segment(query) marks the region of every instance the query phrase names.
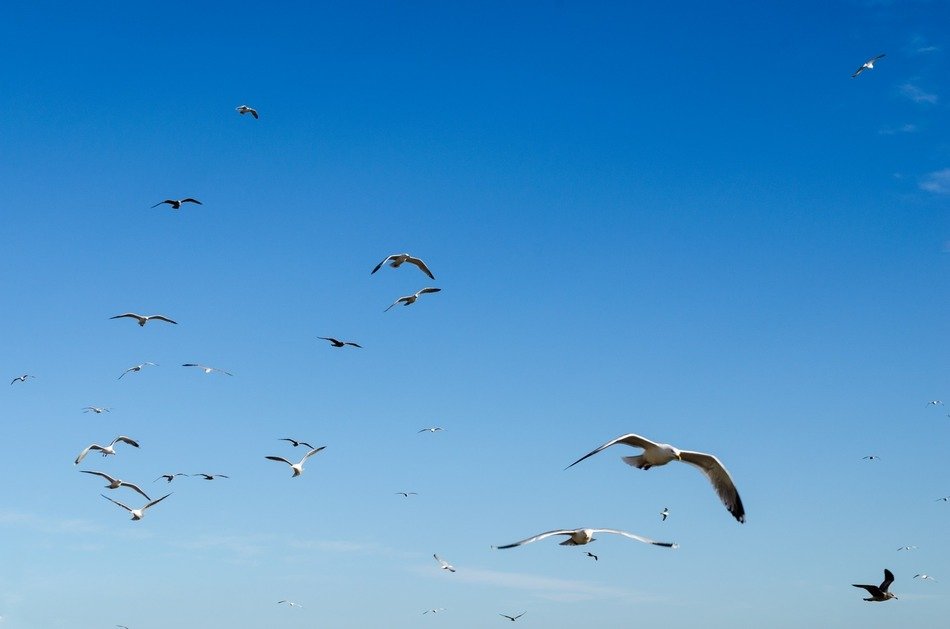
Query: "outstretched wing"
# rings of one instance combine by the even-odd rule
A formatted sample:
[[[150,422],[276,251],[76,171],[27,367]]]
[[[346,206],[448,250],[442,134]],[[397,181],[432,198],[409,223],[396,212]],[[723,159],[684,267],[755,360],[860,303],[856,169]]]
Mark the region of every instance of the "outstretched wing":
[[[416,295],[420,295],[430,293],[440,292],[443,289],[439,288],[431,287],[426,287],[417,292]]]
[[[203,203],[196,199],[192,198],[185,198],[181,200],[181,203],[185,203],[188,202],[201,205]]]
[[[421,259],[416,258],[409,256],[406,261],[416,266],[428,276],[432,279],[435,279],[432,273],[426,265]]]
[[[139,487],[132,483],[121,481],[120,486],[127,487],[137,492],[141,495],[147,500],[151,500],[149,496]]]
[[[593,529],[594,532],[602,532],[616,534],[644,543],[669,548],[678,548],[678,544],[672,543],[660,542],[621,530],[611,529]]]
[[[133,510],[129,507],[123,504],[104,495],[100,494],[102,497],[106,499],[124,509],[130,512]]]
[[[105,479],[111,483],[117,480],[107,474],[99,471],[80,470],[80,472],[85,473],[96,475],[101,477]]]
[[[542,533],[519,541],[514,543],[494,547],[498,549],[504,549],[511,548],[537,541],[556,535],[572,535],[576,530],[555,530]]]
[[[681,460],[700,468],[711,482],[721,500],[731,514],[742,524],[745,520],[745,512],[738,492],[730,475],[720,461],[715,456],[704,453],[688,451],[681,451]]]
[[[112,445],[118,442],[122,442],[130,445],[137,448],[140,447],[138,443],[132,439],[126,436],[118,436],[112,441]]]
[[[158,320],[163,321],[177,325],[177,322],[166,317],[162,315],[152,315],[148,317],[149,320],[154,319]]]
[[[888,592],[889,586],[894,582],[894,577],[893,573],[889,570],[885,568],[884,573],[885,577],[883,581],[880,586],[880,590],[884,592]]]
[[[78,456],[74,462],[74,464],[79,464],[91,450],[102,450],[103,448],[96,444],[92,444],[84,449]]]
[[[390,255],[385,258],[378,264],[377,264],[371,272],[371,274],[373,274],[379,270],[383,265],[391,259],[392,259],[398,256],[395,255]]]
[[[175,200],[167,199],[165,200],[160,202],[150,207],[154,208],[157,207],[162,204],[168,204],[173,205],[175,204]]]
[[[320,447],[311,449],[301,460],[300,462],[301,464],[305,461],[311,456],[321,451],[326,448],[326,446],[322,446]]]
[[[162,497],[151,501],[143,507],[142,508],[143,512],[149,508],[157,504],[169,496],[173,494],[169,493]]]
[[[265,458],[270,460],[283,462],[289,465],[289,466],[293,466],[293,463],[282,457],[276,456],[266,456]]]
[[[634,447],[642,448],[645,450],[653,447],[657,447],[657,444],[641,436],[631,433],[621,436],[604,444],[580,458],[565,468],[566,470],[587,458],[594,455],[611,446],[620,443]]]

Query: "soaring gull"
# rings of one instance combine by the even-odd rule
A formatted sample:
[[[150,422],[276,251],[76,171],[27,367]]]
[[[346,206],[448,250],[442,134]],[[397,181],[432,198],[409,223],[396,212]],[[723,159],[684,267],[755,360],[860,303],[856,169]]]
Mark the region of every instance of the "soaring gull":
[[[107,446],[103,446],[94,443],[85,448],[78,456],[73,464],[79,464],[91,450],[95,450],[100,451],[103,457],[116,454],[114,447],[118,442],[122,442],[137,448],[140,447],[138,443],[130,438],[125,436],[118,436]]]
[[[411,495],[418,495],[417,492],[395,492],[396,495],[401,495],[407,498]]]
[[[599,560],[598,556],[590,552],[586,552],[586,554],[587,556],[592,558],[596,561],[598,561]]]
[[[221,373],[229,376],[233,376],[233,374],[224,370],[199,364],[190,363],[182,364],[183,367],[195,367],[203,370],[205,374],[210,374],[214,372]]]
[[[665,521],[668,517],[670,512],[669,512],[668,508],[664,507],[663,511],[661,512],[660,513],[662,520],[660,521]]]
[[[12,385],[17,382],[25,382],[30,378],[35,378],[35,376],[28,374],[24,374],[14,378],[10,383]]]
[[[171,483],[175,477],[180,476],[189,476],[188,474],[182,473],[176,473],[172,474],[164,474],[154,480],[153,482],[157,482],[158,480],[165,479],[167,483]]]
[[[170,493],[162,497],[149,502],[144,506],[138,509],[133,509],[127,506],[104,495],[99,494],[104,498],[130,512],[132,516],[132,520],[137,521],[142,519],[146,510],[160,502],[172,494]]]
[[[506,614],[498,614],[508,619],[513,622],[524,615],[527,612],[523,612],[515,616],[511,616]]]
[[[151,207],[153,208],[163,204],[167,204],[171,205],[172,209],[176,210],[180,209],[183,203],[192,203],[202,205],[202,202],[196,199],[192,198],[186,198],[178,200],[167,199],[156,204]]]
[[[885,57],[885,54],[881,54],[867,60],[852,74],[852,78],[855,78],[863,72],[874,68],[874,63],[879,59]]]
[[[437,554],[433,554],[434,559],[439,563],[442,570],[446,570],[450,572],[456,572],[455,567],[439,557]]]
[[[112,410],[109,408],[91,406],[87,406],[82,409],[84,413],[92,412],[98,414],[109,412]]]
[[[127,487],[137,492],[147,500],[151,500],[149,496],[140,488],[136,485],[113,477],[103,472],[99,471],[80,470],[80,472],[99,476],[107,480],[109,484],[106,487],[110,489],[117,489],[122,486]]]
[[[880,586],[860,584],[851,584],[855,587],[862,588],[868,591],[871,597],[862,599],[871,602],[881,602],[897,598],[894,594],[888,591],[889,586],[894,582],[894,574],[889,570],[885,568],[884,573],[885,577]]]
[[[419,433],[428,432],[433,433],[445,430],[441,427],[436,427],[438,426],[434,427],[429,427],[421,429],[417,431],[417,435]]]
[[[323,450],[327,446],[320,446],[322,447],[312,449],[297,463],[293,463],[285,458],[277,456],[266,456],[265,458],[269,460],[284,462],[292,468],[293,472],[292,478],[300,476],[303,472],[303,466],[306,460],[311,456]]]
[[[144,327],[147,322],[151,320],[157,320],[166,322],[177,325],[177,322],[163,315],[141,315],[130,312],[110,317],[110,319],[127,318],[135,318],[140,326]]]
[[[359,348],[362,348],[362,346],[354,342],[342,341],[332,337],[316,337],[320,339],[329,341],[333,347],[343,347],[347,345],[352,346]]]
[[[213,480],[215,478],[224,478],[228,480],[229,476],[221,474],[216,474],[198,473],[196,474],[192,474],[192,476],[201,476],[204,480],[209,481]]]
[[[370,273],[375,274],[382,266],[388,262],[392,268],[399,268],[402,264],[407,262],[416,266],[429,277],[434,280],[434,276],[424,262],[420,259],[413,257],[407,253],[401,253],[388,256],[378,264]]]
[[[295,448],[301,445],[305,446],[309,449],[313,449],[313,446],[308,443],[300,441],[295,440],[291,438],[282,438],[281,440],[287,441],[291,443]]]
[[[936,584],[937,580],[931,576],[926,574],[920,573],[922,574],[917,574],[912,578],[916,579],[918,578],[922,580],[929,580],[934,582]]]
[[[256,110],[246,105],[242,105],[236,108],[236,110],[238,113],[242,115],[250,113],[255,119],[259,119],[259,115]]]
[[[146,366],[159,366],[155,363],[151,362],[146,362],[141,364],[131,367],[124,371],[117,379],[121,379],[125,374],[132,372],[138,372],[142,370]]]
[[[630,433],[609,441],[571,464],[568,468],[591,456],[613,445],[620,443],[645,450],[639,456],[622,457],[623,462],[640,469],[647,470],[654,466],[664,465],[674,460],[685,462],[697,467],[707,476],[721,500],[731,514],[742,524],[745,520],[745,512],[738,492],[729,473],[719,460],[713,455],[694,451],[680,450],[668,444],[656,443],[636,434]]]
[[[387,311],[397,304],[401,302],[406,306],[413,304],[423,294],[440,292],[442,288],[434,288],[430,287],[421,289],[412,295],[404,296],[399,298],[383,311]]]
[[[597,533],[608,533],[621,535],[643,543],[670,548],[678,548],[678,544],[672,543],[660,542],[624,531],[615,529],[599,528],[582,528],[578,529],[562,529],[545,532],[513,543],[494,547],[500,549],[504,549],[516,547],[558,535],[564,535],[568,538],[558,544],[567,546],[584,545],[596,540],[593,535]]]
[[[291,608],[295,607],[302,608],[304,607],[298,603],[287,600],[282,600],[277,602],[277,604],[287,604]]]

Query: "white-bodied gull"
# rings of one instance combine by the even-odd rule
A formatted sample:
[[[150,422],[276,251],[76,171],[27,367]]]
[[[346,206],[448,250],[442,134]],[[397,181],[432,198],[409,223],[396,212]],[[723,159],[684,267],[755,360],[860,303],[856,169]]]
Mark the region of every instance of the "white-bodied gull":
[[[442,570],[446,570],[450,572],[456,572],[455,567],[439,557],[437,554],[433,554],[434,559],[439,563]]]
[[[399,268],[402,264],[407,262],[416,266],[431,279],[435,279],[433,274],[422,260],[414,257],[407,253],[401,253],[388,256],[373,268],[370,274],[375,274],[383,265],[389,262],[392,268]]]
[[[126,482],[120,479],[115,478],[103,472],[99,471],[80,470],[80,472],[99,476],[107,480],[109,484],[106,487],[110,489],[117,489],[120,487],[127,487],[137,492],[147,500],[151,500],[149,496],[139,487],[132,483]]]
[[[101,414],[112,410],[109,408],[91,406],[87,406],[82,409],[84,413],[92,412],[96,414]]]
[[[132,439],[126,436],[117,436],[109,445],[103,446],[94,443],[88,446],[79,454],[74,463],[75,464],[79,464],[91,450],[100,451],[103,457],[116,454],[114,447],[118,442],[125,443],[137,448],[140,447],[138,443]]]
[[[383,311],[387,311],[399,303],[403,303],[404,307],[413,304],[421,295],[431,293],[439,292],[443,289],[429,287],[421,289],[412,295],[404,296],[399,298]]]
[[[594,534],[601,533],[617,534],[643,543],[670,548],[679,548],[676,543],[658,542],[651,539],[620,530],[605,528],[580,528],[578,529],[564,529],[549,531],[509,544],[493,547],[499,549],[508,549],[548,538],[557,535],[564,535],[568,538],[558,544],[568,546],[585,545],[595,540]]]
[[[241,105],[236,108],[237,112],[242,115],[250,113],[255,119],[259,119],[259,114],[257,110],[246,105]]]
[[[12,385],[17,382],[25,382],[30,378],[35,378],[35,376],[28,374],[24,374],[14,378],[10,383]]]
[[[855,78],[859,75],[866,70],[870,70],[874,68],[874,63],[881,58],[885,57],[885,54],[881,54],[867,60],[852,74],[852,78]]]
[[[210,374],[214,372],[221,373],[229,376],[233,376],[233,374],[224,370],[199,364],[190,363],[182,364],[183,367],[195,367],[203,370],[205,374]]]
[[[104,495],[99,494],[104,498],[124,509],[130,512],[132,516],[132,520],[137,521],[142,519],[146,510],[160,502],[172,494],[170,493],[155,500],[150,501],[144,506],[138,509],[133,509],[123,504]]]
[[[141,327],[144,327],[149,320],[157,320],[166,322],[177,325],[177,322],[163,315],[141,315],[129,312],[111,317],[109,319],[130,318],[135,319]]]
[[[169,204],[171,208],[176,210],[180,209],[183,203],[192,203],[202,205],[202,202],[196,199],[188,197],[190,198],[179,199],[181,200],[167,199],[162,201],[152,206],[152,208],[157,207],[163,204]]]
[[[303,466],[306,460],[311,456],[323,450],[327,446],[322,446],[320,447],[311,449],[298,463],[294,463],[282,457],[276,456],[266,456],[265,458],[269,460],[277,461],[286,463],[292,468],[293,472],[292,478],[300,476],[304,471]]]
[[[125,375],[131,372],[138,372],[142,370],[146,366],[159,366],[155,363],[151,362],[146,362],[141,364],[131,367],[124,371],[117,379],[121,379]]]

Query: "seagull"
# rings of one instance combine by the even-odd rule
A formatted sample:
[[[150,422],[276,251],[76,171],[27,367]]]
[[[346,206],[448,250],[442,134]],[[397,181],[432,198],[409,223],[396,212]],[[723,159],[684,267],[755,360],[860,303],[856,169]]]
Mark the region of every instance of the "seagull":
[[[249,113],[256,119],[259,119],[259,115],[256,110],[246,105],[242,105],[238,107],[237,106],[236,110],[239,114],[243,115]]]
[[[14,378],[10,383],[11,385],[17,382],[25,382],[30,378],[34,378],[36,377],[29,374],[24,374],[22,375]]]
[[[946,502],[950,501],[950,496],[946,496],[946,497],[939,498],[934,501],[942,501]]]
[[[281,440],[287,441],[292,443],[293,447],[297,447],[301,445],[307,446],[309,449],[313,449],[313,446],[305,442],[295,440],[291,438],[282,438]]]
[[[504,614],[499,614],[502,616],[508,619],[513,622],[515,621],[526,613],[527,612],[522,612],[522,613],[515,616],[511,616]]]
[[[895,595],[888,591],[889,586],[894,582],[894,576],[889,569],[885,569],[884,572],[885,577],[883,582],[878,586],[872,585],[852,584],[853,586],[865,589],[871,596],[862,600],[872,602],[882,602],[892,598],[897,599]]]
[[[141,315],[130,312],[110,317],[110,319],[127,318],[135,318],[140,326],[144,327],[147,322],[154,319],[155,320],[163,321],[177,325],[177,322],[162,315]]]
[[[411,495],[418,495],[417,492],[396,492],[395,491],[396,495],[401,495],[407,498]]]
[[[660,513],[662,520],[660,521],[665,521],[669,515],[669,511],[668,508],[664,507],[663,511],[661,512]]]
[[[103,472],[98,471],[80,470],[80,472],[100,476],[110,483],[106,486],[110,489],[116,489],[123,486],[127,487],[137,492],[147,500],[151,500],[149,496],[140,488],[137,485],[117,479]]]
[[[98,414],[111,411],[111,409],[109,408],[91,406],[87,406],[82,409],[84,413],[92,412]]]
[[[668,444],[655,443],[641,436],[631,433],[609,441],[571,464],[568,468],[593,455],[613,445],[619,443],[644,449],[643,453],[637,456],[622,457],[623,461],[629,465],[645,470],[677,460],[691,464],[699,468],[708,478],[728,511],[742,524],[745,520],[745,512],[738,492],[729,473],[716,457],[710,454],[692,451],[680,450]]]
[[[903,546],[897,549],[898,551],[907,550],[914,550],[918,548],[916,545],[912,545],[914,546]]]
[[[362,346],[354,342],[344,342],[332,337],[316,337],[320,339],[329,341],[333,347],[343,347],[347,345],[353,346],[358,348],[362,348]]]
[[[912,577],[916,579],[919,578],[922,580],[929,580],[934,582],[934,583],[938,582],[933,577],[926,574],[918,574]]]
[[[605,529],[582,528],[578,529],[562,529],[545,532],[514,543],[495,547],[499,549],[512,548],[544,539],[556,535],[565,535],[569,537],[558,544],[567,546],[584,545],[596,540],[593,535],[597,533],[608,533],[617,534],[645,543],[670,548],[678,548],[678,544],[673,543],[659,542],[624,531],[615,529]]]
[[[122,629],[128,629],[130,628],[124,625],[116,625],[117,628]]]
[[[879,456],[875,455],[870,455],[862,457],[862,460],[879,460],[880,458]]]
[[[445,608],[439,608],[435,609],[430,609],[423,612],[422,615],[424,615],[428,613],[432,613],[436,614],[440,612],[441,611],[445,611]]]
[[[134,447],[138,448],[139,444],[130,438],[125,436],[118,436],[107,446],[104,447],[97,444],[91,444],[82,451],[76,459],[74,464],[79,464],[91,450],[96,450],[100,451],[103,457],[116,454],[114,447],[117,442],[121,442],[126,443]]]
[[[180,209],[183,203],[192,203],[202,205],[202,202],[196,199],[192,198],[186,198],[179,200],[167,199],[156,204],[151,207],[153,208],[157,207],[163,204],[167,204],[171,205],[172,209],[176,210]]]
[[[213,480],[215,478],[229,478],[229,476],[221,474],[217,474],[198,473],[190,476],[201,476],[204,480],[209,481]]]
[[[598,556],[589,552],[587,552],[586,555],[592,558],[596,561],[600,560],[599,559]]]
[[[324,449],[327,446],[322,446],[320,447],[311,449],[299,462],[295,464],[282,457],[274,456],[267,456],[264,458],[271,460],[284,462],[291,466],[293,473],[292,477],[300,476],[303,472],[303,465],[308,458]]]
[[[427,432],[433,433],[437,432],[445,430],[441,427],[427,427],[429,428],[424,428],[417,431],[417,435],[418,433]]]
[[[434,280],[434,276],[422,260],[414,257],[407,253],[392,254],[378,264],[370,273],[375,274],[385,263],[389,262],[392,268],[399,268],[403,263],[407,262],[416,266],[429,277]]]
[[[943,405],[943,402],[940,400],[932,400],[928,402],[927,401],[926,406],[934,406]]]
[[[406,306],[410,305],[416,301],[422,294],[440,292],[441,288],[433,288],[423,288],[412,295],[400,297],[383,311],[385,312],[400,302],[404,302],[403,305]]]
[[[151,362],[146,362],[141,364],[131,367],[123,372],[117,379],[121,379],[125,375],[130,372],[138,372],[142,370],[146,366],[159,366],[155,363]]]
[[[180,476],[188,476],[188,474],[182,473],[177,473],[173,474],[164,474],[154,480],[153,482],[157,482],[158,480],[165,479],[167,483],[171,483],[175,477]]]
[[[158,499],[150,501],[144,506],[138,509],[132,509],[129,507],[104,495],[99,494],[104,498],[123,508],[131,513],[133,521],[141,520],[144,516],[144,512],[148,509],[171,495],[170,493]]]
[[[233,376],[233,374],[229,372],[214,367],[210,367],[198,364],[188,363],[186,364],[182,364],[183,367],[195,367],[199,368],[203,370],[205,374],[210,374],[216,372],[224,374],[229,376]]]
[[[852,78],[855,78],[863,72],[863,71],[873,69],[874,67],[874,63],[879,59],[885,57],[885,54],[881,54],[871,58],[866,61],[852,74]]]
[[[439,557],[437,554],[433,554],[433,556],[440,565],[442,570],[447,570],[454,573],[456,571],[455,567]]]
[[[287,600],[282,600],[277,602],[277,604],[281,604],[286,603],[290,608],[297,607],[302,608],[303,606],[298,603]]]

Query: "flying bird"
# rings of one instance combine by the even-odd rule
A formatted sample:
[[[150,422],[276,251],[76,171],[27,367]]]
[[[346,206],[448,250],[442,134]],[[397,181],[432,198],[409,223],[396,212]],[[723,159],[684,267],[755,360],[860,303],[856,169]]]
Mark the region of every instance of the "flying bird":
[[[416,266],[429,277],[434,280],[434,276],[424,262],[420,259],[413,257],[409,253],[392,254],[383,260],[370,272],[374,275],[382,266],[388,262],[392,268],[399,268],[402,264],[407,262]]]
[[[293,463],[282,457],[274,456],[266,456],[265,458],[270,460],[283,462],[291,466],[293,473],[292,478],[300,476],[303,472],[303,466],[306,460],[311,456],[323,450],[327,446],[323,446],[311,449],[297,464]]]
[[[428,613],[431,613],[436,614],[442,611],[445,611],[445,608],[436,608],[438,609],[433,608],[435,609],[430,609],[423,612],[422,615],[424,615]]]
[[[665,521],[669,515],[670,512],[669,512],[668,508],[665,507],[661,513],[660,511],[660,513],[662,520],[660,521]]]
[[[866,70],[870,70],[874,68],[874,63],[881,58],[885,57],[885,54],[881,54],[867,60],[852,74],[852,78],[855,78],[859,75]]]
[[[428,432],[433,433],[445,430],[441,427],[427,427],[429,428],[424,428],[417,431],[417,433]]]
[[[177,322],[169,318],[162,315],[141,315],[129,312],[111,317],[109,319],[128,318],[135,318],[140,326],[144,327],[147,322],[151,320],[157,320],[166,322],[177,325]]]
[[[442,570],[447,570],[454,573],[456,571],[455,567],[439,557],[437,554],[433,554],[434,559],[439,563]]]
[[[229,476],[221,474],[216,474],[198,473],[196,474],[192,474],[192,476],[201,476],[204,480],[209,481],[213,480],[215,478],[223,478],[227,479]]]
[[[79,464],[91,450],[95,450],[100,451],[103,457],[116,454],[114,447],[118,442],[122,442],[137,448],[140,447],[138,443],[130,438],[125,436],[118,436],[107,446],[102,446],[98,444],[92,444],[87,447],[79,454],[74,463],[75,464]]]
[[[318,337],[316,338],[329,341],[333,347],[343,347],[347,345],[353,346],[358,348],[362,348],[362,346],[354,342],[342,341],[332,337]]]
[[[110,412],[112,410],[109,408],[98,407],[92,406],[87,406],[82,409],[84,413],[92,412],[96,414],[101,414],[106,412]]]
[[[395,492],[396,495],[401,495],[407,498],[411,495],[418,495],[417,492]]]
[[[104,495],[99,494],[104,498],[130,512],[133,521],[141,520],[144,516],[144,512],[151,507],[157,504],[172,494],[170,493],[158,499],[150,501],[144,506],[138,509],[133,509],[127,506]]]
[[[236,108],[236,110],[238,113],[242,115],[250,113],[255,119],[259,119],[259,115],[256,110],[246,105],[242,105]]]
[[[950,496],[946,496],[946,497],[939,498],[934,501],[942,501],[946,502],[950,501]]]
[[[932,400],[928,402],[927,401],[926,406],[934,406],[943,405],[943,402],[940,400]]]
[[[157,207],[163,204],[167,204],[171,205],[171,208],[176,210],[180,209],[183,203],[192,203],[202,205],[202,202],[196,199],[192,198],[186,198],[179,200],[167,199],[156,204],[151,207],[153,208]]]
[[[151,362],[146,362],[141,364],[131,367],[124,371],[117,379],[121,379],[125,374],[132,372],[138,372],[142,370],[146,366],[159,366],[155,363]]]
[[[916,545],[912,545],[914,546],[903,546],[897,549],[898,551],[907,550],[914,550],[918,548]]]
[[[862,457],[862,460],[878,460],[882,457],[875,455],[870,455]]]
[[[282,438],[281,440],[287,441],[292,443],[293,447],[297,447],[303,445],[310,449],[313,449],[313,446],[305,442],[295,440],[291,438]]]
[[[852,584],[854,587],[863,588],[870,594],[869,598],[862,599],[870,602],[881,602],[886,601],[892,598],[897,599],[895,595],[888,591],[889,586],[894,582],[894,574],[889,570],[885,568],[884,573],[885,577],[883,582],[879,586],[859,584]]]
[[[728,511],[741,523],[745,522],[745,512],[739,494],[729,473],[719,460],[713,455],[694,451],[680,450],[668,444],[655,443],[641,436],[631,433],[619,437],[606,443],[572,463],[568,468],[597,453],[611,446],[619,443],[643,449],[642,453],[637,456],[622,457],[623,462],[640,469],[647,470],[654,466],[662,466],[675,459],[698,467],[708,478]]]
[[[188,474],[182,473],[177,473],[173,474],[164,474],[154,480],[153,482],[157,482],[158,480],[165,479],[167,483],[171,483],[175,477],[180,476],[188,476]]]
[[[109,484],[106,486],[110,489],[117,489],[123,486],[127,487],[137,492],[147,500],[151,500],[149,496],[139,487],[132,483],[126,482],[111,476],[103,472],[99,471],[80,470],[80,472],[99,476],[107,480]]]
[[[499,614],[502,616],[508,619],[513,622],[524,615],[527,612],[523,612],[515,616],[512,616],[504,614]]]
[[[598,556],[592,553],[588,552],[586,552],[586,554],[587,556],[592,558],[596,561],[600,560],[599,559]]]
[[[34,378],[36,377],[29,374],[24,374],[22,375],[14,378],[10,383],[11,385],[17,382],[25,382],[30,378]]]
[[[513,543],[495,547],[499,549],[507,549],[523,545],[558,535],[564,535],[568,538],[558,544],[567,546],[584,545],[596,540],[593,535],[597,533],[607,533],[618,534],[643,543],[670,548],[678,548],[677,544],[673,543],[659,542],[621,530],[601,528],[599,529],[582,528],[578,529],[562,529],[545,532]]]
[[[413,304],[423,294],[441,292],[441,288],[423,288],[412,295],[404,296],[399,298],[383,311],[387,311],[397,304],[401,302],[406,306]]]
[[[229,376],[233,376],[233,374],[224,370],[199,364],[188,363],[186,364],[182,364],[183,367],[195,367],[203,370],[205,374],[210,374],[216,372],[224,374]]]
[[[277,604],[286,604],[291,608],[295,607],[302,608],[303,606],[298,603],[287,600],[282,600],[277,602]]]
[[[932,577],[926,574],[918,574],[913,577],[915,579],[919,578],[922,580],[929,580],[934,582],[935,583],[938,581]]]

